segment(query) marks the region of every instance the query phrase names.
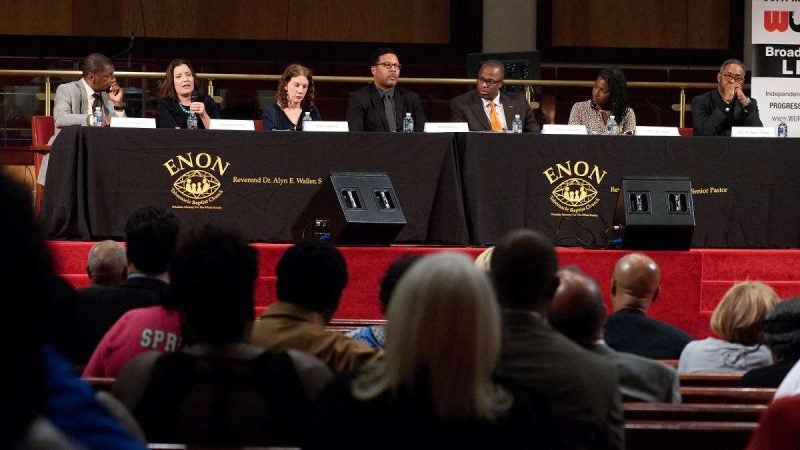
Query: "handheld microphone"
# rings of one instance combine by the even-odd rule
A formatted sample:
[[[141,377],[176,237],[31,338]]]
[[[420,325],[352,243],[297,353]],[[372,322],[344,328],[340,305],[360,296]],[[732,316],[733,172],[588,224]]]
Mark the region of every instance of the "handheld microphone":
[[[191,93],[191,102],[195,102],[198,101],[199,97],[198,91],[194,90]]]

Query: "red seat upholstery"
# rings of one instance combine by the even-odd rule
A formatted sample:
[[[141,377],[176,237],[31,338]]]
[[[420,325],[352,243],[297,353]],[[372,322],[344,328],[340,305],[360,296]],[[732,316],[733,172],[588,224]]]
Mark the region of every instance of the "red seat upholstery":
[[[693,128],[679,128],[679,134],[682,136],[688,136],[686,137],[694,136],[694,132]]]
[[[33,115],[31,120],[32,134],[32,144],[29,149],[33,152],[34,160],[34,177],[37,181],[39,173],[44,155],[50,153],[50,146],[48,142],[55,132],[54,118],[50,116]],[[37,183],[36,187],[35,210],[38,215],[40,209],[42,196],[45,188]]]

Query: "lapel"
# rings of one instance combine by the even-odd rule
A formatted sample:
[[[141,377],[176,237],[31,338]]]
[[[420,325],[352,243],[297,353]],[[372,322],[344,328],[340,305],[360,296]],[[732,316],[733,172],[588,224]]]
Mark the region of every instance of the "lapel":
[[[483,106],[483,102],[482,97],[478,96],[477,92],[473,89],[471,93],[474,100],[470,102],[471,107],[476,117],[483,127],[483,129],[487,131],[492,129],[486,113]]]
[[[87,93],[83,85],[83,80],[79,80],[75,82],[78,89],[79,95],[79,106],[80,106],[79,110],[81,114],[89,114],[89,106],[90,105],[86,104],[87,100]]]
[[[371,102],[373,107],[376,111],[383,125],[385,131],[389,131],[389,127],[386,115],[383,101],[378,91],[377,87],[373,84],[370,87],[369,94]],[[396,107],[396,100],[395,98],[395,109]]]
[[[511,130],[513,126],[514,115],[516,114],[514,107],[512,103],[512,98],[506,94],[501,91],[500,94],[500,100],[503,105],[503,108],[506,120],[506,125],[509,130]],[[519,116],[522,116],[521,112]]]

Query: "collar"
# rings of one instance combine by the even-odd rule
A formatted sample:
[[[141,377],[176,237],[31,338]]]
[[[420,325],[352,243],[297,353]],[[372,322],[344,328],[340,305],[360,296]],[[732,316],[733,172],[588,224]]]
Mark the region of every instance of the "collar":
[[[495,106],[501,106],[500,97],[500,90],[492,100],[488,100],[481,97],[481,100],[484,108],[488,107],[489,102],[492,101],[494,102]]]
[[[396,86],[394,86],[386,91],[379,89],[376,84],[376,89],[378,93],[381,98],[382,99],[387,96],[394,98],[395,96],[395,90]]]
[[[278,301],[267,308],[262,315],[261,318],[276,317],[284,317],[296,319],[303,321],[312,323],[321,326],[325,326],[326,322],[322,314],[311,310],[302,306],[286,302]]]
[[[87,95],[87,96],[91,97],[96,91],[93,90],[88,84],[84,78],[81,78],[81,83],[82,81],[85,91],[86,89]]]

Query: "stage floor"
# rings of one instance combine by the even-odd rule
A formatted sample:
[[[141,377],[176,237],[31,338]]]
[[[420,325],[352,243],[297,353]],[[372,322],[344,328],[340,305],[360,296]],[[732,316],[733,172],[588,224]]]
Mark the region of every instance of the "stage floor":
[[[800,295],[800,250],[761,250],[693,249],[688,251],[646,251],[662,268],[662,285],[661,294],[652,307],[651,316],[677,325],[699,339],[710,335],[708,322],[712,311],[727,289],[736,281],[757,280],[768,282],[783,299]],[[423,254],[439,251],[458,251],[475,257],[484,249],[471,247],[445,247],[391,246],[387,247],[339,247],[348,263],[349,282],[336,315],[336,319],[381,319],[378,302],[378,286],[385,270],[392,261],[407,254]],[[559,265],[575,265],[598,281],[608,304],[608,295],[613,267],[617,259],[630,251],[614,250],[589,250],[574,248],[558,248]],[[89,284],[86,268],[87,254],[93,242],[49,241],[48,245],[53,255],[57,272],[74,286],[81,287]],[[259,275],[256,285],[256,315],[276,299],[274,268],[288,244],[253,244],[259,254]]]

